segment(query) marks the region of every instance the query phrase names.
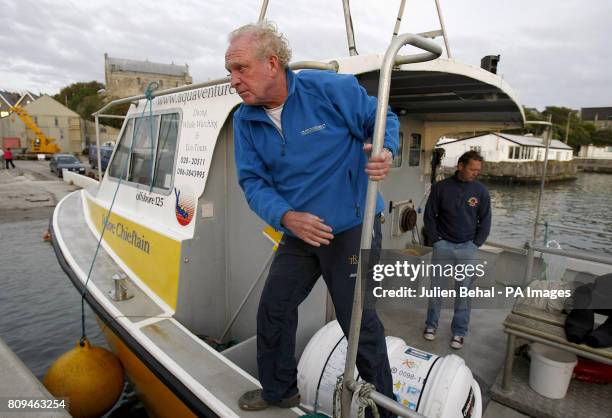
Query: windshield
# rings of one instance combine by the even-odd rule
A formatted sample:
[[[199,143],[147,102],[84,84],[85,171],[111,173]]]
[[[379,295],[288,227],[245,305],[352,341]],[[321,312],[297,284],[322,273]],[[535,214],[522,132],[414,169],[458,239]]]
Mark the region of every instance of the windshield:
[[[63,156],[57,158],[58,163],[64,163],[69,164],[78,163],[79,161],[73,156]]]

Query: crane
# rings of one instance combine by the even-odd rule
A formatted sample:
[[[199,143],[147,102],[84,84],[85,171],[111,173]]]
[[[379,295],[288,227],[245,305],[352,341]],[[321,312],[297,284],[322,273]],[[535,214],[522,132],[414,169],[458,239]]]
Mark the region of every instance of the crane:
[[[54,154],[60,151],[60,149],[56,143],[54,138],[47,137],[29,114],[26,109],[20,106],[14,106],[9,109],[16,114],[23,121],[26,126],[33,131],[37,138],[32,140],[31,145],[32,152],[43,154]]]

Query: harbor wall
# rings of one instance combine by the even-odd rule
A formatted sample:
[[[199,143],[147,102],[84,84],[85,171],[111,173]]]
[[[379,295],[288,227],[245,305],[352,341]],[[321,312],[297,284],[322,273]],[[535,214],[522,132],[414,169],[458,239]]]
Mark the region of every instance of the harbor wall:
[[[612,159],[604,159],[582,158],[577,158],[574,160],[578,170],[581,171],[587,172],[612,173]]]
[[[492,182],[511,183],[540,183],[541,177],[543,162],[539,161],[527,161],[525,162],[484,162],[479,179]],[[574,180],[576,177],[577,168],[574,160],[568,161],[553,161],[548,161],[546,181],[548,182]],[[444,168],[442,172],[446,175],[452,175],[456,168]]]

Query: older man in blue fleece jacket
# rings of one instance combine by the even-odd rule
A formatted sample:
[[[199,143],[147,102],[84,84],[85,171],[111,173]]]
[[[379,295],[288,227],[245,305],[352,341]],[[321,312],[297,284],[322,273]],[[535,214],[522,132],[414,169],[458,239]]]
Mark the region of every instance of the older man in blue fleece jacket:
[[[365,143],[373,134],[377,100],[367,95],[354,76],[311,70],[294,73],[288,67],[291,53],[287,43],[272,24],[266,22],[240,28],[230,34],[230,44],[225,57],[232,84],[244,102],[234,114],[235,156],[239,182],[251,209],[269,224],[286,233],[271,267],[261,298],[257,318],[257,337],[259,378],[264,390],[249,391],[239,399],[240,408],[259,411],[271,405],[290,407],[298,405],[297,364],[294,354],[298,306],[308,295],[320,275],[324,278],[333,301],[339,322],[346,336],[349,330],[355,276],[357,265],[351,262],[352,256],[358,255],[368,177],[373,180],[383,180],[398,149],[398,118],[388,110],[385,138],[385,151],[378,156],[366,157],[372,146]],[[357,363],[361,377],[375,385],[378,391],[393,399],[392,382],[383,328],[374,308],[364,309]],[[380,218],[376,217],[372,248],[381,248]],[[383,210],[383,198],[378,195],[377,214]]]

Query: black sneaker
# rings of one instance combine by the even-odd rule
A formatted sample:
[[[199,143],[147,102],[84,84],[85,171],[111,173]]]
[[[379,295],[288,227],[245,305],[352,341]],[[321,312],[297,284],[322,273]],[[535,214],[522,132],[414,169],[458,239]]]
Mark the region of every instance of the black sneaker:
[[[457,350],[462,348],[464,344],[464,337],[455,335],[451,340],[450,345],[450,347]]]
[[[428,341],[433,341],[436,337],[436,328],[426,327],[423,333],[423,338]]]
[[[277,401],[271,401],[269,402],[264,399],[262,395],[262,389],[258,389],[249,391],[241,396],[238,402],[241,409],[249,411],[256,411],[263,410],[271,406],[276,406],[280,408],[290,408],[297,407],[300,402],[300,395],[297,393],[289,398],[285,398]]]

